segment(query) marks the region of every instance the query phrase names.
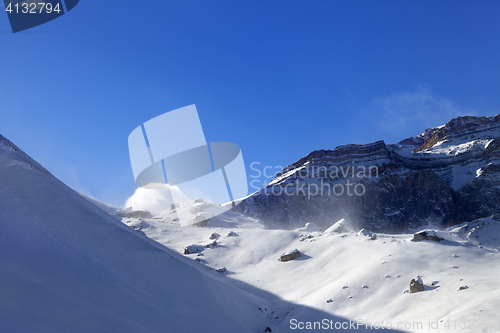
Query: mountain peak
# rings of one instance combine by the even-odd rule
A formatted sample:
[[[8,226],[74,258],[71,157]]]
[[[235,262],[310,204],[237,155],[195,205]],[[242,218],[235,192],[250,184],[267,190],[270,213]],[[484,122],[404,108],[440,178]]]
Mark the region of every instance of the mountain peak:
[[[425,134],[424,141],[415,151],[416,152],[422,151],[429,148],[446,139],[453,136],[461,136],[470,134],[474,134],[474,132],[483,131],[488,129],[500,127],[500,114],[491,117],[481,116],[483,117],[475,116],[462,116],[452,119],[444,125],[436,128],[426,130]]]
[[[313,220],[324,229],[341,219],[346,219],[356,226],[384,232],[404,232],[432,223],[440,228],[500,213],[500,115],[492,117],[480,117],[466,116],[453,119],[444,125],[429,129],[417,136],[403,140],[396,144],[385,144],[384,140],[362,145],[356,144],[343,145],[331,150],[317,150],[283,169],[265,188],[244,199],[238,208],[242,213],[262,220],[272,228],[293,229]],[[354,185],[358,188],[360,195],[353,194]]]

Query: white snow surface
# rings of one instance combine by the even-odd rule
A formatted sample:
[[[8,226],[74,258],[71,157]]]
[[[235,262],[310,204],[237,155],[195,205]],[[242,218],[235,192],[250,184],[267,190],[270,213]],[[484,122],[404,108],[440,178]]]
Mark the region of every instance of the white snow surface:
[[[377,234],[377,239],[371,239],[371,232],[332,232],[310,231],[308,227],[293,231],[252,228],[248,218],[232,212],[230,227],[180,227],[161,219],[140,220],[124,218],[124,224],[138,226],[147,236],[182,254],[185,246],[191,244],[205,245],[210,243],[209,236],[213,233],[226,236],[229,231],[237,231],[237,237],[222,236],[217,241],[217,245],[206,249],[200,254],[191,254],[185,256],[198,261],[198,266],[215,268],[224,267],[228,270],[224,274],[230,284],[251,292],[258,290],[280,298],[272,298],[274,315],[279,316],[272,325],[273,332],[295,331],[290,328],[290,319],[305,322],[320,321],[324,318],[346,318],[374,323],[391,323],[392,327],[404,332],[497,332],[500,328],[500,290],[497,286],[500,269],[500,254],[498,249],[500,236],[500,223],[490,218],[471,223],[472,233],[462,231],[466,224],[445,230],[426,230],[446,239],[441,242],[424,241],[412,243],[412,234],[399,235]],[[411,280],[417,277],[424,282],[425,291],[413,294],[407,292]],[[300,258],[284,263],[276,259],[295,248],[303,254]],[[292,310],[279,305],[283,301],[298,305]],[[304,308],[319,310],[322,317],[317,317]],[[366,330],[366,326],[354,331],[360,332]],[[489,240],[478,245],[482,238]],[[468,286],[462,290],[458,289],[462,286]]]
[[[338,233],[342,232],[353,231],[353,229],[351,225],[343,218],[341,219],[325,230],[325,233]]]
[[[88,195],[78,192],[80,195],[89,201],[93,204],[101,209],[107,213],[111,215],[114,215],[118,213],[126,211],[127,210],[120,209],[111,205],[108,204]]]
[[[0,332],[250,332],[263,331],[270,320],[258,308],[270,308],[271,304],[260,295],[259,297],[228,284],[220,274],[155,242],[117,220],[56,179],[46,170],[0,135]]]
[[[292,249],[294,250],[290,250],[282,254],[282,256],[290,255],[300,252],[298,249]]]
[[[313,223],[307,222],[304,227],[296,229],[295,231],[302,232],[316,232],[321,230],[321,228],[317,225]]]
[[[211,218],[206,227],[180,227],[168,210],[150,219],[122,218],[123,224],[66,186],[0,135],[0,332],[263,332],[267,326],[274,332],[309,331],[292,328],[319,323],[343,323],[351,321],[384,325],[386,332],[499,332],[500,325],[500,287],[499,221],[490,217],[436,232],[444,241],[411,242],[412,235],[393,235],[379,234],[372,240],[368,233],[346,232],[321,232],[312,225],[294,231],[268,230],[261,222],[232,211]],[[426,291],[412,294],[406,292],[412,278],[421,277]],[[287,262],[277,260],[281,254],[295,248],[302,253],[301,257]],[[182,255],[187,245],[200,245],[201,253]],[[219,210],[218,206],[202,205],[200,213]],[[175,209],[191,210],[196,203],[185,203]],[[220,235],[214,246],[208,237],[213,233]],[[369,326],[361,325],[352,332],[365,332]]]

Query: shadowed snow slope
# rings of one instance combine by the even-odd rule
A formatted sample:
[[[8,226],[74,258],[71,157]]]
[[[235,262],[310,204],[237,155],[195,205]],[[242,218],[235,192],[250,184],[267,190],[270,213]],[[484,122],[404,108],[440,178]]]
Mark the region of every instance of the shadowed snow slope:
[[[348,323],[349,319],[333,316],[318,309],[283,300],[278,296],[243,282],[236,286],[225,275],[167,248],[124,224],[99,207],[110,208],[94,199],[90,201],[66,186],[0,134],[0,332],[112,332],[223,333],[264,332],[269,326],[273,333],[290,331],[289,319],[292,314],[300,320],[327,321]]]
[[[125,210],[117,208],[101,201],[97,199],[82,193],[79,193],[80,195],[89,201],[96,206],[103,210],[107,213],[112,215],[116,215],[116,214],[121,212]]]
[[[267,302],[226,284],[213,271],[193,267],[186,259],[119,222],[56,179],[46,170],[7,140],[0,135],[0,332],[240,332],[264,331],[266,322],[257,307],[269,307]]]

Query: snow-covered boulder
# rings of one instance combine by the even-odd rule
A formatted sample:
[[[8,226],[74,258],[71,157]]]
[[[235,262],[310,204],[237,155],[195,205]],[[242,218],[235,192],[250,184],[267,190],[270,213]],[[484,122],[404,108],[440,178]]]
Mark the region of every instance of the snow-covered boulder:
[[[206,245],[205,248],[212,248],[217,246],[217,241],[215,240],[211,243]]]
[[[341,219],[332,225],[332,226],[325,230],[325,233],[338,233],[354,231],[351,225],[344,219]]]
[[[220,236],[220,235],[216,233],[212,233],[209,237],[210,240],[215,240],[219,238]]]
[[[412,239],[410,240],[414,242],[415,242],[427,240],[431,241],[435,241],[439,242],[445,239],[443,238],[438,236],[434,230],[428,230],[424,231],[414,234]]]
[[[369,231],[363,228],[355,235],[360,236],[365,236],[370,237],[370,240],[375,240],[377,239],[377,235],[376,234]]]
[[[297,258],[301,256],[301,254],[299,250],[297,249],[293,249],[295,250],[289,251],[281,255],[280,260],[280,261],[284,262],[292,260]]]
[[[203,251],[204,249],[205,248],[201,245],[190,245],[184,248],[184,253],[185,255],[190,254],[198,253]]]

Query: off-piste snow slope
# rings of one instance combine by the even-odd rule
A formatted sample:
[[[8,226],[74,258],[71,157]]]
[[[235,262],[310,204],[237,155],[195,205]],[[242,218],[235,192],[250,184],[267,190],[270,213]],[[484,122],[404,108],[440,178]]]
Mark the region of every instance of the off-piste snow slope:
[[[225,284],[186,263],[167,249],[132,230],[89,202],[55,178],[50,173],[7,140],[0,136],[0,332],[198,332],[211,331],[252,332],[264,325],[264,321],[258,322],[258,306],[263,306],[266,302]]]
[[[218,332],[263,332],[274,320],[258,309],[270,309],[273,305],[267,300],[276,300],[281,307],[291,309],[295,306],[263,291],[252,292],[250,285],[244,291],[225,282],[226,277],[157,243],[129,227],[91,203],[61,182],[4,137],[0,136],[0,332],[171,332],[175,333]],[[312,318],[332,318],[316,309],[301,307]]]
[[[500,333],[500,289],[498,283],[500,272],[500,222],[497,217],[486,218],[440,230],[426,229],[427,235],[440,237],[442,241],[412,241],[414,234],[386,234],[354,229],[347,220],[341,220],[323,232],[314,222],[295,230],[270,230],[261,222],[232,211],[213,217],[205,227],[181,227],[172,220],[173,211],[169,210],[151,218],[123,217],[124,223],[196,262],[200,267],[225,268],[223,273],[234,286],[244,290],[251,285],[254,289],[248,291],[255,294],[255,290],[273,295],[279,295],[281,300],[294,304],[294,309],[273,309],[272,317],[280,317],[272,323],[284,332],[299,331],[298,322],[306,323],[321,319],[300,307],[319,309],[325,319],[340,316],[380,327],[378,331],[387,332],[384,328],[392,327],[407,332]],[[425,290],[409,294],[410,283],[419,274]],[[300,251],[301,257],[285,262],[279,260],[284,253],[291,253],[295,249]],[[183,203],[178,209],[188,206],[199,208],[197,203]],[[366,325],[357,331],[362,332]]]

